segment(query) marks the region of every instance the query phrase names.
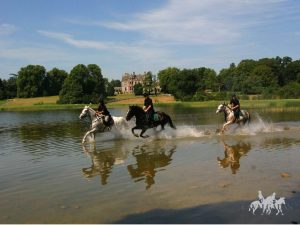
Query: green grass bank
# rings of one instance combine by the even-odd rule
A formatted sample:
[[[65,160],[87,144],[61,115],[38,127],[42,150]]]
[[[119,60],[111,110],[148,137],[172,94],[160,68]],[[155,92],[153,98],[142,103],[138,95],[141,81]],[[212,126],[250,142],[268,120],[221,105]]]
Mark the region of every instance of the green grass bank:
[[[79,109],[83,108],[85,104],[57,104],[58,96],[52,96],[48,97],[28,98],[18,98],[0,101],[0,111],[27,111],[50,110],[58,110],[75,109]],[[300,111],[300,99],[273,99],[271,100],[240,100],[241,106],[243,108],[259,108],[274,109],[291,110]],[[204,107],[217,107],[223,101],[214,101],[192,102],[187,102],[175,101],[173,97],[168,95],[151,96],[155,105],[161,107],[167,106],[178,107],[195,107],[199,108]],[[107,107],[110,108],[126,107],[129,105],[143,105],[143,97],[139,96],[129,95],[121,95],[119,96],[109,97],[108,100]],[[93,103],[92,107],[95,108],[98,106]]]

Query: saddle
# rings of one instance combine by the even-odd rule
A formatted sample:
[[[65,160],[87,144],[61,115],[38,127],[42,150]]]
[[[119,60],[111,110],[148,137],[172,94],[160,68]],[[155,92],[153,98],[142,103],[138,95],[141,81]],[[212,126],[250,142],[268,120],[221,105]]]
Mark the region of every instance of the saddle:
[[[154,127],[154,122],[158,122],[159,120],[159,116],[156,112],[154,113],[153,114],[153,115],[148,117],[147,113],[146,116],[147,125],[150,127]]]
[[[101,119],[103,120],[103,124],[108,127],[110,127],[114,124],[114,120],[113,120],[112,116],[108,115],[98,114],[96,115],[97,119],[97,120]],[[105,119],[106,116],[109,116],[109,120],[107,122]]]
[[[239,110],[238,117],[235,118],[236,122],[238,122],[244,119],[245,116],[242,110]]]
[[[159,122],[159,116],[156,111],[153,115],[153,121],[157,122],[158,120]]]

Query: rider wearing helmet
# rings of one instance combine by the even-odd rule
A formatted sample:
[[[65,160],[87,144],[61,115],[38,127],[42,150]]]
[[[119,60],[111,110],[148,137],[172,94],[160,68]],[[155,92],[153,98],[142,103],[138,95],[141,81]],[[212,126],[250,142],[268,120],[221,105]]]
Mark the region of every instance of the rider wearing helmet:
[[[154,113],[155,113],[153,105],[152,99],[150,98],[148,93],[144,93],[143,96],[145,97],[144,101],[144,105],[143,108],[146,113],[146,117],[147,121],[149,124],[153,124],[154,121],[153,120]]]
[[[96,113],[97,116],[104,116],[103,124],[107,127],[110,127],[113,123],[112,117],[111,116],[108,110],[107,109],[105,104],[103,98],[100,98],[100,102],[97,110]]]
[[[233,111],[234,112],[235,120],[238,120],[240,115],[240,103],[235,93],[233,93],[232,96],[230,103]]]

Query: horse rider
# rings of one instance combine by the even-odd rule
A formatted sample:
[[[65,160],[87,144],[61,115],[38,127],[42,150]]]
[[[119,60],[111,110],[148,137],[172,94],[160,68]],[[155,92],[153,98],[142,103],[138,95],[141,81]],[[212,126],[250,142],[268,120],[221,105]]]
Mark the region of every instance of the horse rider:
[[[108,111],[103,99],[101,97],[100,102],[98,108],[96,112],[96,115],[99,116],[104,116],[103,124],[107,127],[110,128],[111,125],[113,125],[113,121],[109,111]]]
[[[150,98],[148,93],[145,93],[143,94],[144,98],[144,103],[143,110],[145,111],[146,115],[147,122],[151,125],[153,124],[154,120],[154,113],[155,113],[153,105],[152,99]]]
[[[236,120],[238,121],[240,116],[240,103],[235,93],[234,94],[233,92],[232,97],[230,101],[231,109],[233,110],[235,119]]]

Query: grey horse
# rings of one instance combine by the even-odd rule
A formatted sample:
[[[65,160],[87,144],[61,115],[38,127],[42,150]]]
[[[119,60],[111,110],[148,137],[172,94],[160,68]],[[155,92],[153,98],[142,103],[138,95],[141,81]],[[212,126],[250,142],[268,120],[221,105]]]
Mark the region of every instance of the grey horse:
[[[104,117],[99,116],[101,117],[96,116],[96,111],[89,106],[85,106],[82,111],[79,117],[79,119],[81,119],[87,116],[89,116],[91,120],[91,127],[89,131],[87,131],[82,140],[82,144],[86,142],[86,138],[89,134],[92,137],[94,142],[95,142],[95,134],[98,132],[103,133],[101,132],[106,132],[111,130],[114,129],[118,132],[120,128],[124,127],[124,128],[128,127],[128,125],[126,121],[123,117],[118,117],[112,116],[114,123],[111,128],[104,125]],[[114,127],[118,127],[117,129]]]
[[[216,113],[224,112],[225,118],[225,122],[222,127],[221,132],[223,134],[227,127],[228,126],[231,124],[237,123],[240,127],[241,122],[244,126],[247,123],[249,123],[251,118],[249,112],[245,110],[241,110],[241,117],[236,119],[233,111],[229,105],[225,103],[218,105],[218,107]]]

